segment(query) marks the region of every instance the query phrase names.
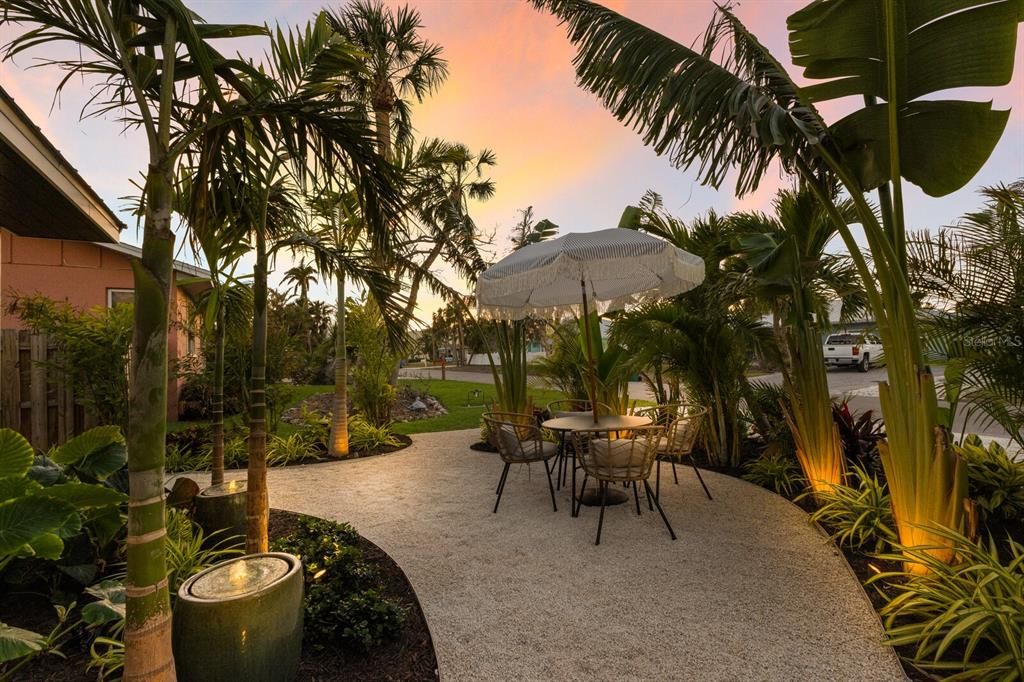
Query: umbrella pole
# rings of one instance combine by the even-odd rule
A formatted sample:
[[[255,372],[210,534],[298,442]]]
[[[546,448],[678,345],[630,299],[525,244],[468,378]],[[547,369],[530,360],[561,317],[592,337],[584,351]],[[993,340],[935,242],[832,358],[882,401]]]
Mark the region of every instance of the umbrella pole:
[[[596,371],[594,366],[593,349],[591,337],[585,280],[581,279],[582,303],[582,308],[584,323],[584,332],[586,347],[586,351],[588,362],[588,370],[594,424],[598,424],[596,384]]]

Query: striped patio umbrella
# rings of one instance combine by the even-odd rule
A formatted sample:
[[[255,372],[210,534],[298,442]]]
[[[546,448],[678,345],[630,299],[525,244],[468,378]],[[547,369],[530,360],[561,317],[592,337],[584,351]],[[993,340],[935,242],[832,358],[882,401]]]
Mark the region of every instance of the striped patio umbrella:
[[[587,316],[592,306],[600,312],[621,309],[642,294],[672,296],[694,288],[704,280],[704,262],[700,257],[682,250],[665,241],[635,230],[617,228],[585,233],[568,233],[556,239],[529,245],[512,253],[482,273],[477,281],[476,294],[478,309],[482,316],[498,319],[521,319],[530,315],[551,318],[571,313]],[[596,403],[594,362],[589,324],[584,324],[591,396]]]

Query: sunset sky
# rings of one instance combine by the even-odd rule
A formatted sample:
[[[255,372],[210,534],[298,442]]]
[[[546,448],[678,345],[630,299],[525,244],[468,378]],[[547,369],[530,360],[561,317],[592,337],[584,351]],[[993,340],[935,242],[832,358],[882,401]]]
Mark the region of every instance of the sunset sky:
[[[718,191],[697,184],[695,172],[678,170],[644,146],[638,135],[619,124],[594,97],[576,87],[571,62],[574,51],[555,19],[518,0],[410,0],[423,16],[423,36],[444,46],[451,76],[438,92],[413,110],[418,135],[460,141],[474,150],[488,147],[496,153],[498,164],[491,174],[498,190],[493,200],[471,207],[476,223],[487,232],[496,230],[499,256],[507,250],[507,234],[520,209],[532,205],[538,218],[549,218],[567,232],[614,227],[625,205],[635,202],[649,188],[662,193],[668,210],[686,219],[711,209],[721,212],[749,208],[768,209],[775,189],[787,182],[773,174],[755,194],[737,200],[728,182]],[[51,68],[25,70],[33,61],[24,55],[14,63],[0,63],[0,82],[114,210],[122,209],[145,162],[145,140],[138,131],[123,131],[115,121],[100,119],[79,120],[79,112],[89,93],[88,83],[72,84],[51,112],[52,92],[61,75]],[[994,99],[999,108],[1013,108],[1008,126],[990,161],[965,189],[940,199],[929,199],[912,186],[908,190],[908,224],[913,228],[937,228],[978,205],[976,190],[981,185],[1010,181],[1024,176],[1024,51],[1018,42],[1014,83],[1001,89],[970,93],[974,99]],[[620,12],[688,45],[704,30],[714,6],[711,0],[622,0],[606,3]],[[325,4],[322,0],[191,0],[189,5],[209,22],[305,23]],[[787,66],[785,17],[808,0],[746,0],[737,6],[738,15]],[[220,49],[257,57],[266,45],[259,38],[220,43]],[[128,227],[122,240],[138,244],[140,237],[132,217],[120,211]],[[827,121],[844,113],[842,108],[824,107]],[[0,28],[0,43],[11,39],[13,27]],[[434,302],[428,299],[421,314],[427,319]],[[327,288],[320,287],[319,297],[330,299]],[[278,274],[288,266],[281,261]]]

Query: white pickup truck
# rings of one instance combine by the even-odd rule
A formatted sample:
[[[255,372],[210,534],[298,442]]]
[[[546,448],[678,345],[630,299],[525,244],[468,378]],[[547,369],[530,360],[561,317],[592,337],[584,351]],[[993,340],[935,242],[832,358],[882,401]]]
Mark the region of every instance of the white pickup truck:
[[[857,367],[860,372],[867,372],[871,367],[873,362],[879,361],[882,355],[882,346],[878,338],[870,334],[839,333],[828,336],[823,347],[823,353],[826,367]]]

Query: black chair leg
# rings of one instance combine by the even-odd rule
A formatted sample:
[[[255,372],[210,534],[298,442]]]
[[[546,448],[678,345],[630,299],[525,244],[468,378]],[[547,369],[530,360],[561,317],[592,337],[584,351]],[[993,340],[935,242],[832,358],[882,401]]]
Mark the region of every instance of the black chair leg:
[[[655,496],[660,498],[660,472],[662,463],[660,459],[656,459],[656,475]]]
[[[549,490],[551,497],[553,508],[556,513],[557,511],[557,507],[555,497],[555,493],[550,471],[547,468],[545,462],[545,467],[547,475],[547,479],[549,486]]]
[[[695,463],[691,463],[695,473],[697,477],[703,488],[706,495],[709,500],[714,500],[710,492],[703,479],[699,469]]]
[[[673,475],[675,484],[678,485],[679,481],[676,467],[676,463],[674,459],[673,459],[671,463],[672,465]]]
[[[578,517],[581,505],[582,505],[582,495],[586,488],[586,484],[588,480],[588,476],[585,473],[581,486],[580,486],[578,495],[577,495],[575,483],[573,489],[573,510],[572,517]]]
[[[557,488],[560,490],[561,488],[562,471],[565,464],[566,453],[565,432],[563,431],[559,433],[560,439],[559,450],[557,460],[557,472],[555,478]]]
[[[599,545],[600,543],[603,521],[607,497],[607,491],[608,481],[602,481],[599,483],[601,490],[601,507],[599,517],[599,521],[595,545]]]
[[[497,512],[500,501],[507,478],[510,467],[510,463],[506,462],[500,479],[497,491],[497,498],[492,514]]]
[[[640,504],[638,494],[638,489],[636,481],[632,481],[632,486],[636,508],[638,516],[642,515],[641,514]]]
[[[654,502],[661,517],[670,533],[672,540],[676,540],[677,538],[660,504],[660,502],[655,496]],[[649,484],[645,479],[644,484],[649,494],[651,493]]]

